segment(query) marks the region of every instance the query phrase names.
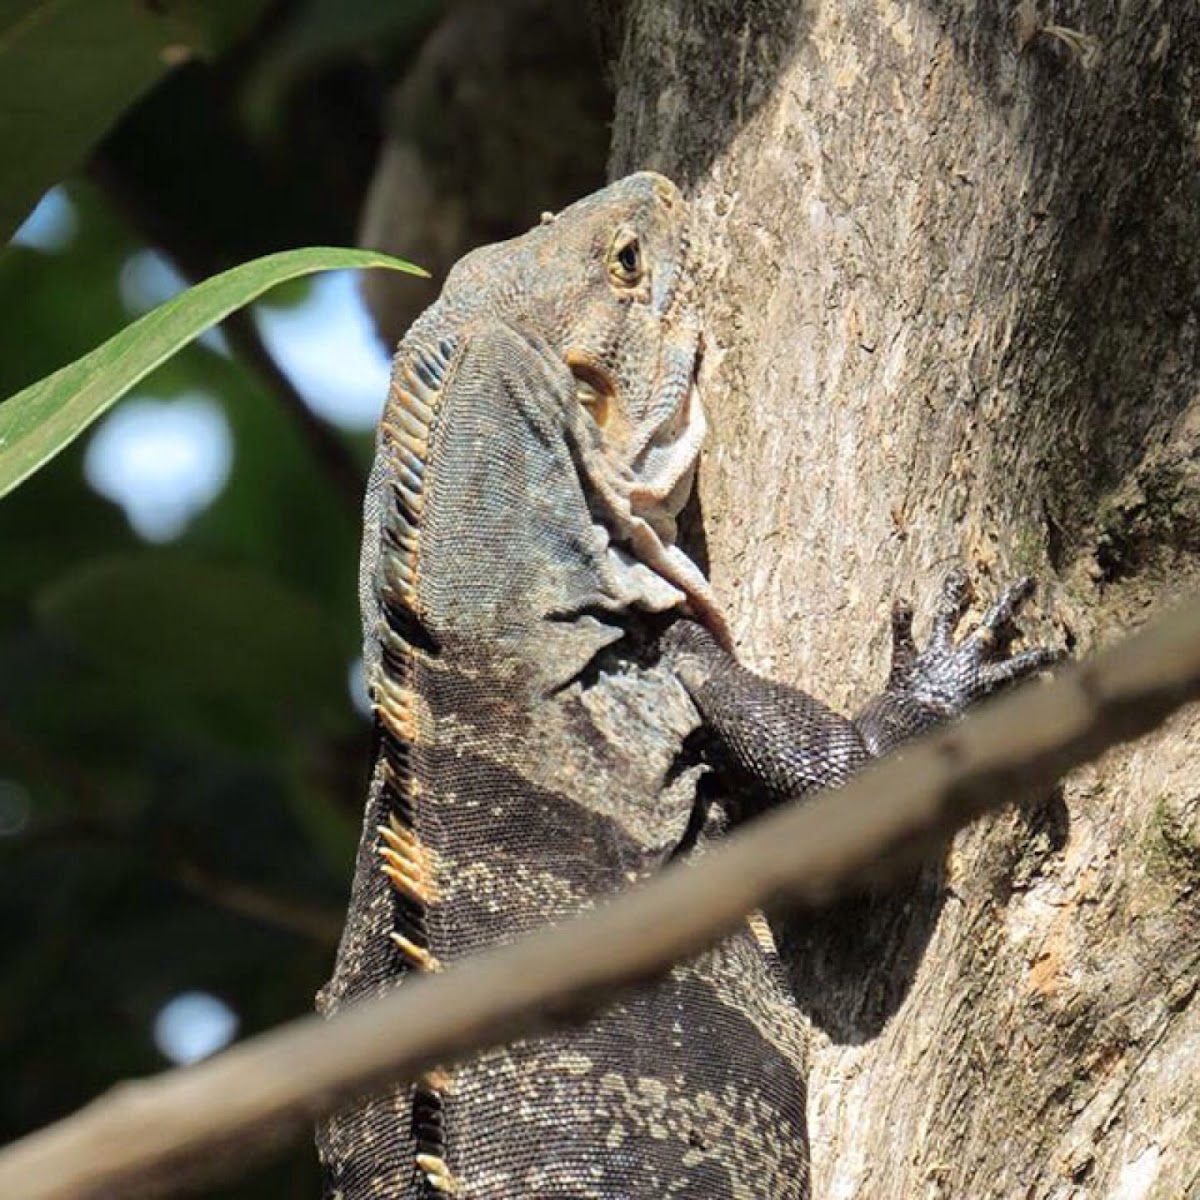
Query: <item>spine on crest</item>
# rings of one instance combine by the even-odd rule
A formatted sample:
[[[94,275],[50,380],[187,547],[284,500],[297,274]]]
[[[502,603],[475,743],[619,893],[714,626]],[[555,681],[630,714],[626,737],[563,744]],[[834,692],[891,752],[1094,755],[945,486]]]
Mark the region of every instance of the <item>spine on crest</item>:
[[[418,597],[422,521],[431,436],[454,346],[445,339],[432,348],[407,348],[398,358],[383,424],[380,453],[387,454],[389,489],[383,521],[378,585],[381,611],[379,665],[371,684],[380,749],[379,761],[386,823],[377,827],[379,867],[391,886],[394,920],[389,934],[398,962],[398,974],[413,971],[429,973],[442,969],[430,937],[430,912],[439,900],[436,853],[422,841],[419,831],[420,781],[414,768],[414,750],[423,736],[417,669],[422,656],[436,656],[437,648],[421,622]],[[419,1192],[428,1200],[458,1193],[458,1186],[446,1160],[445,1095],[450,1081],[443,1071],[430,1071],[414,1086],[411,1118]]]

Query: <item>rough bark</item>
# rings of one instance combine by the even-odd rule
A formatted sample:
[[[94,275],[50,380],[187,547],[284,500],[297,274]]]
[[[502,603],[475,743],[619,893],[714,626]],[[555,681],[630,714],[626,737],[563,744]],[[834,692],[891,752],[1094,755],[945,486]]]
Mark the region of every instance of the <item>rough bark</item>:
[[[915,594],[921,612],[946,563],[964,559],[987,586],[1028,570],[1044,580],[1038,630],[1084,655],[1200,585],[1200,102],[1200,2],[1191,0],[1089,0],[1011,4],[998,0],[633,0],[599,5],[617,55],[613,175],[653,166],[683,183],[701,212],[708,344],[702,380],[713,432],[700,483],[707,557],[746,658],[850,709],[884,673],[886,605],[895,592]],[[1033,798],[960,837],[945,862],[903,893],[847,907],[797,935],[794,982],[813,1022],[810,1103],[814,1196],[871,1200],[939,1197],[1172,1199],[1200,1195],[1200,775],[1200,716],[1191,710],[1155,738],[1076,774],[1060,795]]]

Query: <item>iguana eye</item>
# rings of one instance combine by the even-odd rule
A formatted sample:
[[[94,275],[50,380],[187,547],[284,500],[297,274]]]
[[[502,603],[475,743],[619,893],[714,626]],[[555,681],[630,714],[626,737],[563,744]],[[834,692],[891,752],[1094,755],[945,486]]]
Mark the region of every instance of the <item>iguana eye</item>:
[[[640,283],[644,274],[641,250],[639,240],[635,234],[623,232],[615,240],[609,261],[609,273],[615,283],[627,287],[633,287]]]

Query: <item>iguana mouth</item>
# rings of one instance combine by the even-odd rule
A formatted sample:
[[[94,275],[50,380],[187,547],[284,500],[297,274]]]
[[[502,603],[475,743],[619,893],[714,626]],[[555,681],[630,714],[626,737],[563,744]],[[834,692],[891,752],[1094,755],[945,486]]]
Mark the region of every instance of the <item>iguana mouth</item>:
[[[633,482],[627,494],[630,521],[627,540],[636,557],[685,594],[690,614],[709,628],[724,646],[732,645],[729,628],[707,578],[689,556],[676,544],[678,515],[690,497],[707,424],[698,386],[693,376],[673,418],[657,430],[635,459],[632,472]]]
[[[616,542],[627,547],[636,558],[684,595],[688,613],[707,626],[726,647],[731,643],[728,625],[704,574],[676,543],[676,519],[690,495],[707,424],[697,383],[692,370],[670,372],[684,384],[665,388],[664,418],[642,426],[641,437],[628,425],[609,374],[580,355],[568,354],[566,361],[575,378],[577,399],[599,427],[606,451],[599,469],[589,472],[602,515]],[[694,351],[686,356],[694,363]]]
[[[600,429],[607,431],[611,424],[615,413],[615,388],[609,374],[579,354],[569,352],[565,360],[574,377],[576,385],[576,400],[589,414]]]

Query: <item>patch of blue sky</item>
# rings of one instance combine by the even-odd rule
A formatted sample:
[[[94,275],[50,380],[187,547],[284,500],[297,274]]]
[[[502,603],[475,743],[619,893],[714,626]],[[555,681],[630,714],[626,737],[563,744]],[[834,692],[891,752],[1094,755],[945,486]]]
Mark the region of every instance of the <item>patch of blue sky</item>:
[[[372,706],[370,696],[366,684],[364,659],[359,657],[349,664],[347,682],[349,694],[356,711],[363,717],[370,717],[372,713]]]
[[[79,226],[79,218],[75,207],[63,186],[56,186],[44,194],[38,204],[14,234],[10,243],[49,253],[58,253],[69,247],[76,237]]]
[[[233,459],[233,438],[223,411],[204,393],[190,393],[168,402],[140,396],[125,401],[103,420],[90,439],[84,461],[85,476],[93,489],[121,506],[134,531],[147,542],[166,543],[181,535],[189,521],[217,497],[229,477]]]
[[[208,1057],[227,1046],[236,1035],[239,1025],[237,1014],[221,999],[203,991],[188,991],[176,995],[159,1010],[154,1021],[153,1036],[155,1044],[164,1057],[174,1064],[185,1065]]]
[[[331,272],[316,276],[303,303],[285,308],[261,304],[254,308],[254,317],[264,341],[280,367],[312,411],[347,432],[372,430],[378,421],[387,393],[390,375],[390,361],[379,342],[353,272]]]

